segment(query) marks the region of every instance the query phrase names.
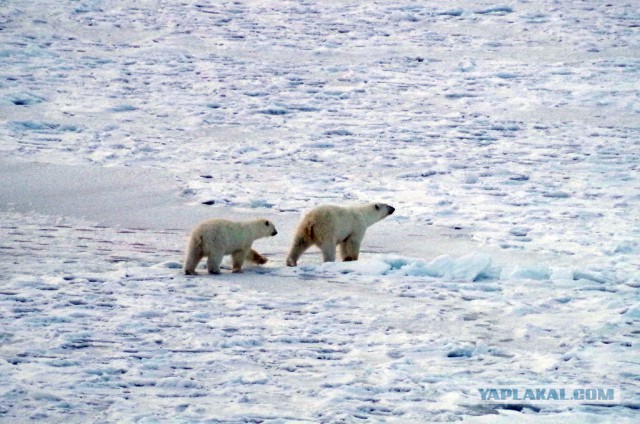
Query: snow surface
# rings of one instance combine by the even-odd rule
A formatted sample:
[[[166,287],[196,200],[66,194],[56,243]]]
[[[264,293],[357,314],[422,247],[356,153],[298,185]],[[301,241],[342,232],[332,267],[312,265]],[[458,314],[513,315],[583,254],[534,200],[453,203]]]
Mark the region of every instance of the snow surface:
[[[0,3],[0,421],[94,422],[422,422],[466,420],[476,422],[636,422],[640,405],[640,100],[640,12],[636,1],[609,2],[556,0],[496,2],[463,0],[452,2],[267,1],[50,1]],[[358,203],[383,200],[397,208],[396,213],[368,230],[359,262],[322,264],[317,249],[303,255],[296,269],[283,266],[294,228],[303,211],[322,203]],[[180,270],[187,233],[199,220],[214,216],[242,219],[264,217],[275,221],[279,236],[257,241],[254,247],[271,260],[265,267],[248,266],[243,275],[185,277]],[[478,388],[533,385],[621,387],[621,405],[492,404],[481,401]]]

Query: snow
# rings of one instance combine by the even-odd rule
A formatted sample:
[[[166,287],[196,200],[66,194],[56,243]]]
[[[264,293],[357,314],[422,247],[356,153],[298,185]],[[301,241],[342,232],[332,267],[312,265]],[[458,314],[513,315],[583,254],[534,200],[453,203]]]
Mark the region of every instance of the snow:
[[[97,1],[3,2],[0,26],[0,410],[0,421],[95,422],[437,422],[635,422],[640,404],[640,362],[637,330],[640,317],[640,109],[637,88],[640,82],[640,15],[636,3],[556,0],[493,2],[463,0],[444,5],[435,2],[277,1],[201,2]],[[323,263],[317,249],[311,249],[293,269],[283,265],[297,221],[306,210],[321,203],[356,204],[376,200],[394,205],[397,213],[368,229],[359,262]],[[227,258],[222,276],[185,277],[180,271],[187,235],[196,222],[209,217],[272,219],[280,233],[253,246],[271,260],[263,267],[248,265],[242,275],[231,275]],[[497,386],[619,386],[622,399],[620,405],[560,404],[494,404],[480,401],[478,389]]]

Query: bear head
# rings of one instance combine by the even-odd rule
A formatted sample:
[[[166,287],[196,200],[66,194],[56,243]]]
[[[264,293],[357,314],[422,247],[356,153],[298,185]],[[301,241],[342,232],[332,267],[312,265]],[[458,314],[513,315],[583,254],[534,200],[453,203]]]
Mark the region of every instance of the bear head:
[[[389,205],[382,203],[374,203],[369,206],[374,209],[374,214],[378,217],[378,221],[394,213],[395,209],[395,208]]]
[[[260,229],[260,233],[265,237],[273,236],[277,235],[277,231],[274,224],[271,221],[267,220],[258,220],[258,226]]]

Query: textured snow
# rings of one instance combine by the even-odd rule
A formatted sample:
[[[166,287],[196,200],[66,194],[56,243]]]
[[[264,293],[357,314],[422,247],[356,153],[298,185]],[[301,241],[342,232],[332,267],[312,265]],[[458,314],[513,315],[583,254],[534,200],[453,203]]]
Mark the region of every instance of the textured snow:
[[[435,422],[636,422],[640,404],[640,357],[638,353],[640,314],[640,47],[638,6],[634,1],[610,2],[557,0],[496,2],[464,0],[445,5],[437,2],[278,1],[198,2],[119,1],[29,2],[1,1],[0,44],[0,422]],[[397,213],[368,229],[359,262],[322,263],[317,249],[310,249],[293,269],[283,264],[298,218],[309,208],[323,203],[356,204],[374,200],[394,205]],[[253,246],[271,260],[264,267],[247,266],[243,275],[231,275],[228,261],[222,275],[187,278],[180,271],[188,231],[200,220],[212,216],[239,219],[264,217],[275,221],[279,236],[257,241]],[[621,405],[483,404],[477,389],[498,386],[620,386]]]

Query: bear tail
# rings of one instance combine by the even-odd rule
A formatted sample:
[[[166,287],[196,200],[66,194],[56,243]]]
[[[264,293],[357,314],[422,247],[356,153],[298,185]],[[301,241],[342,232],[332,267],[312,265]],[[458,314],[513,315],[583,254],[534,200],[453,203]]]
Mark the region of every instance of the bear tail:
[[[315,228],[313,224],[307,224],[303,230],[302,233],[303,238],[308,242],[312,242],[316,241],[316,235]]]
[[[186,275],[193,275],[197,274],[196,269],[199,262],[202,258],[204,253],[202,248],[203,244],[202,236],[196,237],[192,236],[190,238],[185,259],[184,270]]]

